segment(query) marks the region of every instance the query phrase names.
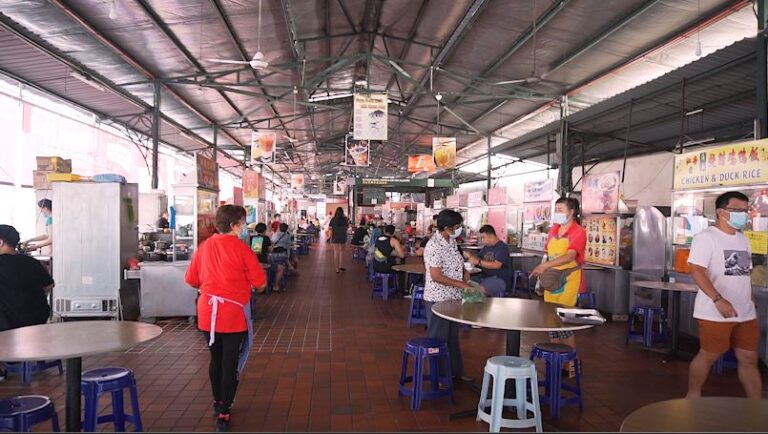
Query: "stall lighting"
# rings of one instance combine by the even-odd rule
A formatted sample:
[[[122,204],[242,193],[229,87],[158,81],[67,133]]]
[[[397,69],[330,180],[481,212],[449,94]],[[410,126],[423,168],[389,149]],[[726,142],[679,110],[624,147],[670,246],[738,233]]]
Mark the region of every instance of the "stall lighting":
[[[107,89],[103,86],[91,78],[76,71],[72,71],[69,75],[90,86],[103,92]]]
[[[702,112],[705,110],[702,108],[698,108],[700,109],[693,110],[684,114],[687,116],[691,116]]]
[[[336,94],[328,95],[323,95],[315,96],[308,98],[308,102],[315,102],[326,101],[351,97],[355,94],[351,93]]]

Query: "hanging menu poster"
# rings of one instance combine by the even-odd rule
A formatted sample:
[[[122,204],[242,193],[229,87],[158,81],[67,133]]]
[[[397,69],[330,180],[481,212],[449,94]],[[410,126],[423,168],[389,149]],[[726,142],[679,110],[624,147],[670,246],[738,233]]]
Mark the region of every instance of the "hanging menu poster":
[[[277,136],[275,132],[260,130],[260,131],[251,131],[251,161],[255,163],[270,163],[274,161],[275,145]]]
[[[535,203],[527,203],[523,205],[524,218],[524,222],[538,224],[550,220],[551,215],[552,203],[550,202],[539,202]]]
[[[218,170],[218,164],[213,160],[204,156],[197,152],[196,156],[196,160],[197,182],[198,186],[209,189],[218,191],[219,187]]]
[[[333,195],[345,195],[347,190],[347,178],[343,176],[339,176],[337,175],[334,180],[333,189]]]
[[[372,93],[368,94],[354,94],[354,130],[353,134],[355,140],[387,140],[388,124],[388,102],[387,93]]]
[[[433,156],[436,167],[447,169],[454,168],[456,163],[456,138],[452,137],[432,137],[433,145]]]
[[[585,260],[592,263],[611,266],[616,265],[616,259],[618,251],[617,246],[618,245],[616,225],[616,217],[606,216],[588,216],[584,218],[584,224],[587,234],[587,243],[585,255]]]
[[[584,213],[603,213],[607,214],[618,213],[620,178],[621,171],[615,171],[597,175],[586,175],[583,177],[582,200],[582,209]]]
[[[507,189],[504,187],[498,187],[496,188],[492,188],[488,190],[488,197],[487,201],[489,206],[496,205],[507,205],[508,201]]]
[[[245,170],[243,173],[242,183],[243,181],[243,198],[247,200],[250,199],[260,199],[260,187],[261,181],[260,176],[261,176],[258,172],[251,170]]]
[[[543,181],[528,182],[524,184],[524,202],[539,202],[550,201],[553,199],[554,187],[554,183],[553,179],[541,180]]]
[[[365,167],[370,165],[370,141],[366,140],[355,140],[347,134],[345,144],[345,165],[350,166],[363,166]]]

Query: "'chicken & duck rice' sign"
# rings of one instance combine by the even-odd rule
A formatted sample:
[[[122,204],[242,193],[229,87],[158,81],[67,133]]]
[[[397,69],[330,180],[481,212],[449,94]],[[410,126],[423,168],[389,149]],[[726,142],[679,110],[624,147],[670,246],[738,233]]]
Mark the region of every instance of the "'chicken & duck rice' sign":
[[[705,148],[675,156],[674,177],[674,189],[695,189],[725,186],[748,185],[768,182],[768,139],[763,139],[715,147]]]

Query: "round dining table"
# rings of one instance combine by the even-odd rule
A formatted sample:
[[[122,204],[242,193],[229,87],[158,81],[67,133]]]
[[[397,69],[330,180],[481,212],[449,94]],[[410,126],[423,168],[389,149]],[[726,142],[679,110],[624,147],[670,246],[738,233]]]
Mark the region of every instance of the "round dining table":
[[[621,432],[763,432],[768,431],[768,400],[762,399],[752,399],[733,397],[704,397],[695,399],[677,399],[657,402],[638,409],[625,418],[620,428]]]
[[[465,303],[460,300],[453,300],[436,303],[432,307],[432,312],[436,315],[450,321],[488,328],[507,330],[506,345],[506,355],[520,357],[520,336],[522,331],[534,332],[571,331],[587,329],[594,325],[564,323],[557,314],[556,307],[566,307],[537,300],[513,298],[494,298],[488,297],[481,303]],[[477,408],[455,413],[450,416],[450,420],[475,415]]]
[[[81,432],[81,389],[82,357],[132,348],[137,345],[157,338],[163,332],[159,326],[139,322],[94,320],[50,323],[13,329],[0,332],[0,360],[8,362],[20,362],[65,359],[66,375],[66,396],[65,400],[66,432]]]

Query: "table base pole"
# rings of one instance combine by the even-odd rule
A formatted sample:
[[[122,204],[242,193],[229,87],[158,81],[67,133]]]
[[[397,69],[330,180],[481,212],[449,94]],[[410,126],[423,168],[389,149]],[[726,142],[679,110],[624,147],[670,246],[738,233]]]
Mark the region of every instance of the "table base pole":
[[[66,421],[65,425],[68,432],[81,432],[81,380],[82,358],[65,359],[66,373],[66,397],[65,401],[66,411]]]

